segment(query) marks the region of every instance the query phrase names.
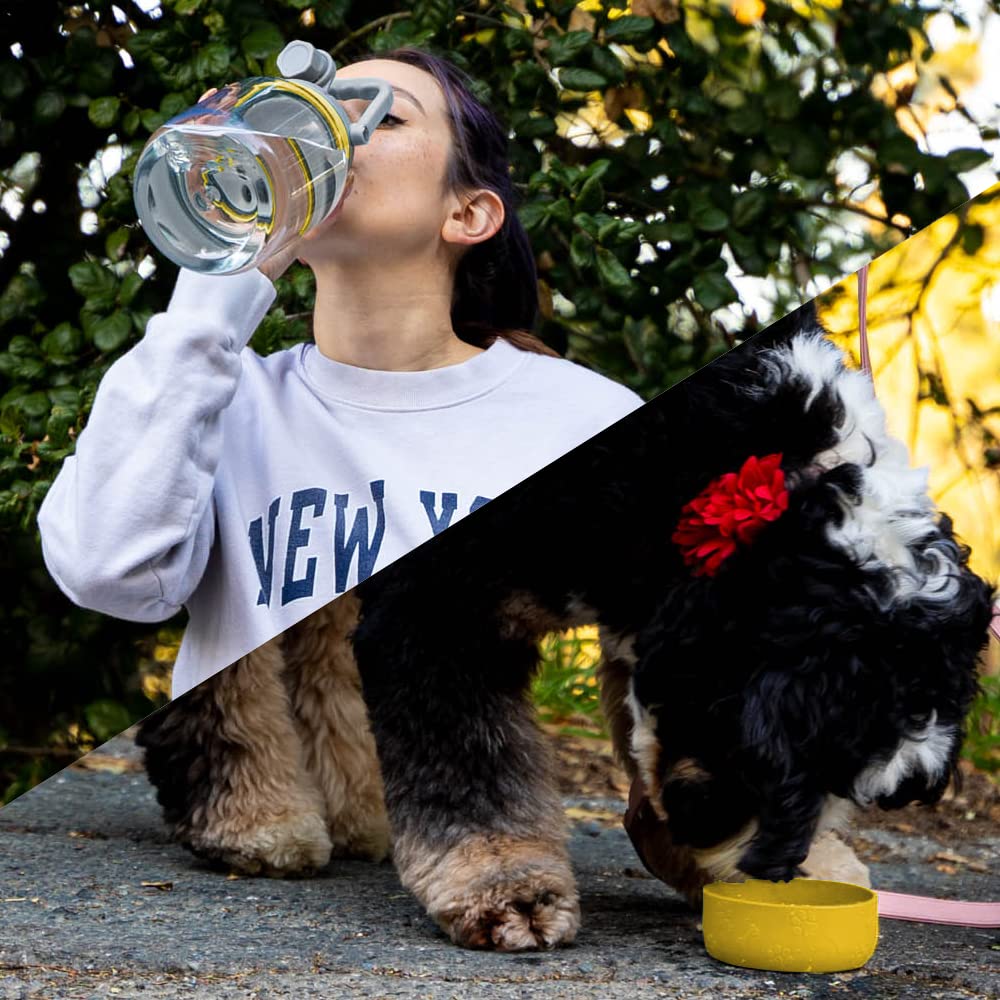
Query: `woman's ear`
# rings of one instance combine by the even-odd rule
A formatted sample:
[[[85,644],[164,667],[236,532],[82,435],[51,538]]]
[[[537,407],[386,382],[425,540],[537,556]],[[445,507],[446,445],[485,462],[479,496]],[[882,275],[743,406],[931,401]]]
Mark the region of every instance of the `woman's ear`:
[[[453,196],[448,215],[442,227],[441,234],[445,242],[462,245],[474,245],[490,238],[502,227],[505,217],[505,209],[502,199],[494,191],[487,189],[480,189],[470,194],[464,192]]]

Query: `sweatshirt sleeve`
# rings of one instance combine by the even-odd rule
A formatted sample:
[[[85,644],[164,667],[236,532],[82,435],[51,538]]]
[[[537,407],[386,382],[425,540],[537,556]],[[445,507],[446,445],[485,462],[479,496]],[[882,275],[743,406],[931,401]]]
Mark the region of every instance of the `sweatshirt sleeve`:
[[[65,594],[78,605],[133,621],[161,621],[177,612],[196,586],[205,568],[214,536],[213,484],[222,448],[222,415],[236,392],[242,368],[240,354],[277,295],[273,283],[256,269],[229,276],[205,275],[182,268],[166,311],[151,316],[142,340],[109,368],[98,388],[87,425],[78,437],[75,454],[67,457],[40,508],[38,522],[46,567]]]

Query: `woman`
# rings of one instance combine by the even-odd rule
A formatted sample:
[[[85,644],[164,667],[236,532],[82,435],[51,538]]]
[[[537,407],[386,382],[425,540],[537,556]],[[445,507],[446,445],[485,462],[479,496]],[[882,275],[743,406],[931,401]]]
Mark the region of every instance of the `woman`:
[[[636,393],[552,353],[529,334],[537,311],[536,277],[530,246],[515,213],[504,129],[491,112],[472,97],[461,71],[426,52],[405,48],[338,69],[338,78],[381,77],[394,85],[394,104],[368,145],[356,149],[353,190],[336,216],[257,269],[230,277],[181,272],[167,310],[150,318],[143,341],[113,365],[100,385],[87,426],[43,503],[38,519],[47,567],[66,594],[78,604],[131,620],[164,621],[186,605],[190,618],[172,679],[175,697],[309,615],[376,571],[642,404]],[[296,257],[315,273],[314,342],[262,358],[245,346],[276,297],[274,282]]]

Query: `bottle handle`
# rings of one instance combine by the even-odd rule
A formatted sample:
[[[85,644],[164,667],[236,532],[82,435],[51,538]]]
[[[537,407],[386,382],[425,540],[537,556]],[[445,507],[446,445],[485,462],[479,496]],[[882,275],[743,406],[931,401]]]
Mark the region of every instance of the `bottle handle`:
[[[350,124],[349,131],[351,142],[358,145],[365,144],[369,141],[372,131],[384,118],[392,104],[393,96],[391,85],[386,81],[375,78],[357,78],[349,80],[334,80],[327,88],[330,94],[338,100],[345,100],[354,98],[369,99],[370,103],[357,121]]]
[[[277,68],[285,78],[297,78],[306,80],[324,89],[335,99],[342,100],[356,98],[369,99],[370,103],[358,121],[350,124],[348,132],[351,143],[355,145],[367,144],[372,131],[387,114],[393,99],[391,85],[386,81],[375,78],[359,78],[351,80],[335,80],[336,64],[328,52],[316,48],[310,43],[303,40],[294,40],[286,45],[277,58]]]

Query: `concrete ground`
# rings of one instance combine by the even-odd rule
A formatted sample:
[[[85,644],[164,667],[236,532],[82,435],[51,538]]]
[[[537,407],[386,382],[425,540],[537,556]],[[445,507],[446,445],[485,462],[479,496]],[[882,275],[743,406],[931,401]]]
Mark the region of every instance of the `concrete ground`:
[[[622,804],[606,800],[567,800],[574,822],[571,849],[580,884],[584,924],[574,946],[550,952],[513,955],[465,951],[450,944],[401,887],[391,866],[337,861],[319,878],[294,881],[226,877],[205,867],[165,837],[157,806],[129,741],[120,737],[88,757],[86,768],[69,768],[0,811],[0,1000],[123,998],[412,998],[675,998],[868,997],[874,1000],[952,1000],[1000,996],[1000,932],[881,920],[879,948],[864,970],[834,975],[765,973],[726,966],[706,955],[698,915],[668,888],[644,874],[616,817]],[[874,887],[967,899],[1000,899],[1000,832],[958,845],[881,830],[864,830],[865,841],[877,844],[879,860],[870,862]],[[946,848],[961,851],[974,867],[945,873],[927,859]]]

